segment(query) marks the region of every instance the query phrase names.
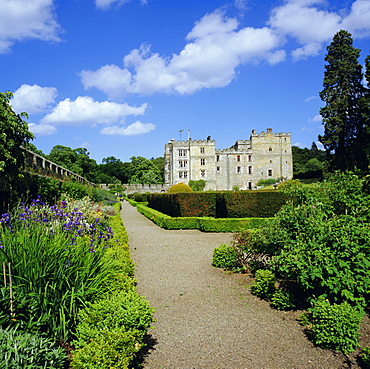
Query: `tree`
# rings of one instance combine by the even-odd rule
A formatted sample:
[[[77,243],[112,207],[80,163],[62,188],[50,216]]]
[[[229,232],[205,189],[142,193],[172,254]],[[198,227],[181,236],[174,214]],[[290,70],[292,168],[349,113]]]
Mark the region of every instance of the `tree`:
[[[102,159],[102,163],[99,167],[99,171],[112,178],[114,178],[114,181],[108,183],[115,183],[118,181],[122,183],[128,183],[131,175],[130,168],[130,163],[124,163],[119,159],[118,159],[113,156],[111,156]],[[103,181],[99,183],[104,183]]]
[[[327,47],[328,52],[325,58],[326,63],[323,84],[324,88],[319,94],[325,105],[320,111],[324,126],[324,135],[319,137],[319,141],[323,144],[326,151],[330,169],[343,171],[357,168],[364,171],[368,170],[367,146],[368,140],[368,123],[365,119],[361,105],[366,91],[362,83],[363,76],[362,67],[358,61],[360,50],[353,47],[353,40],[349,32],[341,29],[334,37],[332,43]]]
[[[0,207],[3,211],[6,205],[5,202],[11,200],[9,196],[17,196],[16,189],[20,176],[22,176],[21,170],[25,163],[25,152],[21,148],[21,146],[26,146],[34,137],[28,128],[28,123],[22,118],[27,118],[27,113],[16,114],[12,109],[10,103],[12,96],[12,92],[6,92],[4,93],[0,93],[0,174],[1,178],[0,185],[0,196],[1,200]]]
[[[137,157],[133,156],[135,157],[131,157],[131,176],[130,183],[137,184],[158,184],[163,183],[163,179],[161,170],[156,163],[151,160],[147,159],[143,157]]]

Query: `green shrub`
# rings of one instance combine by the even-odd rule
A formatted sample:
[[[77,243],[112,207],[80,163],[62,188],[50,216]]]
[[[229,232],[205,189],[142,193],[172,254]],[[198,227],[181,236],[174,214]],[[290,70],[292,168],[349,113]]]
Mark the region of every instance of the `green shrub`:
[[[238,255],[237,251],[234,246],[229,246],[225,244],[221,244],[220,246],[214,249],[213,254],[212,264],[214,267],[221,268],[228,270],[232,270],[238,266]]]
[[[188,183],[190,187],[191,187],[193,191],[203,191],[206,185],[206,181],[201,179],[200,180],[194,181],[195,180],[190,180]]]
[[[153,310],[144,298],[137,294],[136,290],[133,289],[129,291],[119,291],[109,295],[105,298],[88,305],[87,307],[79,312],[79,322],[76,335],[77,339],[74,343],[77,348],[83,346],[101,333],[99,332],[109,329],[125,327],[125,331],[137,330],[141,335],[142,339],[153,320]]]
[[[264,270],[260,269],[262,270],[257,270],[255,274],[255,283],[256,283],[251,289],[252,294],[253,294],[260,298],[265,299],[270,299],[273,295],[275,292],[275,287],[276,279],[274,273],[269,270]]]
[[[122,369],[128,369],[133,361],[137,353],[141,347],[138,331],[131,331],[127,332],[124,327],[100,330],[99,334],[86,345],[78,350],[74,351],[72,363],[73,369],[94,369],[99,368]]]
[[[176,193],[189,192],[193,192],[192,188],[188,185],[183,183],[180,183],[173,185],[169,188],[168,193]]]
[[[270,179],[260,179],[257,184],[257,186],[267,186],[275,184],[277,182],[276,179],[272,179],[272,178]]]
[[[367,346],[362,349],[362,354],[361,359],[363,363],[369,367],[370,367],[370,346]]]
[[[51,340],[40,335],[32,334],[13,330],[4,330],[0,327],[0,351],[2,359],[0,362],[0,369],[16,369],[23,368],[42,369],[46,368],[51,369],[58,369],[63,368],[67,358],[63,348],[55,346],[55,343]]]
[[[81,199],[89,195],[87,187],[80,183],[76,182],[63,182],[62,187],[62,192],[66,194],[68,196],[76,200]]]
[[[293,308],[296,306],[294,302],[294,298],[292,294],[287,290],[285,289],[280,288],[276,289],[271,298],[271,305],[276,309],[281,310],[285,310]]]
[[[319,298],[310,310],[312,323],[313,337],[314,343],[322,347],[332,349],[338,351],[342,351],[345,355],[353,351],[358,347],[359,337],[359,328],[363,315],[359,310],[353,307],[346,302],[339,304],[332,304],[323,298]]]

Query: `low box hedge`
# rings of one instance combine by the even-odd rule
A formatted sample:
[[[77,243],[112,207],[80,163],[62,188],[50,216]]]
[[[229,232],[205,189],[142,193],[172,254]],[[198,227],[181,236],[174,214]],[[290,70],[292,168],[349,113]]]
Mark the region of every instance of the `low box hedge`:
[[[247,229],[260,227],[270,220],[269,218],[240,218],[236,219],[230,218],[195,217],[171,217],[156,210],[150,208],[142,204],[136,204],[137,210],[160,227],[166,229],[198,229],[204,232],[220,232],[231,233],[236,232],[242,229]]]

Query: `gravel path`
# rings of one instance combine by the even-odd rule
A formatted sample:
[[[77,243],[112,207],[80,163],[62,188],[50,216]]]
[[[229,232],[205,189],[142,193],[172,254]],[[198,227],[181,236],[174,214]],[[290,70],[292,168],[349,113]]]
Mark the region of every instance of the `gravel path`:
[[[231,275],[211,266],[213,249],[223,242],[230,243],[232,234],[203,233],[196,230],[163,230],[140,214],[128,202],[123,202],[121,215],[128,234],[131,256],[136,265],[135,274],[138,284],[138,290],[141,295],[145,296],[156,310],[154,328],[149,331],[153,344],[145,358],[144,369],[198,369],[202,368],[213,369],[282,369],[286,368],[321,369],[358,368],[356,364],[351,365],[342,354],[337,354],[314,347],[306,337],[302,328],[297,321],[298,312],[282,312],[271,309],[268,303],[253,296],[245,284],[249,283],[248,277],[241,275]]]

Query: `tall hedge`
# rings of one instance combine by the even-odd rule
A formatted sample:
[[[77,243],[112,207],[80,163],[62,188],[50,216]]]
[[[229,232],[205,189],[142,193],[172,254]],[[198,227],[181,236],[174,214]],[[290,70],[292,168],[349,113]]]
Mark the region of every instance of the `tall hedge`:
[[[287,201],[286,195],[279,191],[273,190],[271,191],[249,191],[227,192],[199,192],[171,194],[152,194],[148,195],[148,205],[149,207],[172,217],[202,217],[225,218],[241,218],[260,217],[262,218],[273,217]]]

